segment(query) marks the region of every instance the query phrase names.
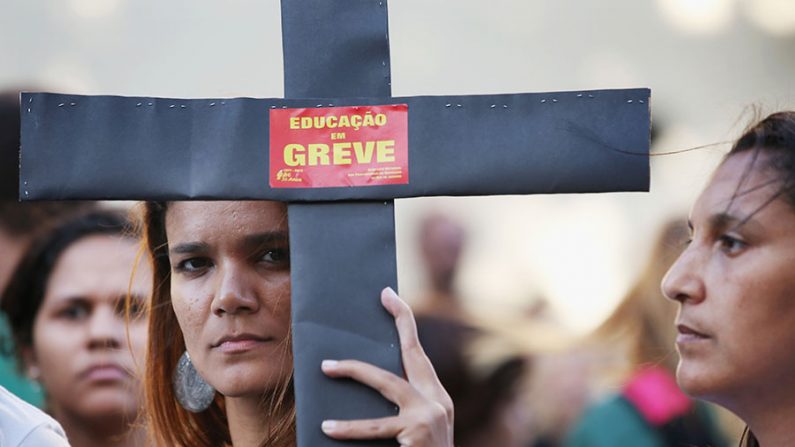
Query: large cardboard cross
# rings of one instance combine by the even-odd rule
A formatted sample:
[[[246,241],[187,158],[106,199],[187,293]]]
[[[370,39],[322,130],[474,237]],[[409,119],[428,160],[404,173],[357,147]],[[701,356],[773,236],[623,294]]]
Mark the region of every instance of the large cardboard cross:
[[[469,96],[391,97],[386,0],[281,0],[286,99],[176,99],[27,93],[22,96],[22,137],[20,194],[22,199],[221,200],[262,199],[288,201],[292,268],[292,317],[299,447],[362,444],[331,441],[319,431],[322,419],[370,418],[395,414],[396,407],[362,385],[325,379],[319,368],[322,359],[359,358],[400,374],[399,348],[394,325],[378,302],[380,288],[396,285],[393,198],[420,196],[639,191],[648,189],[649,89]],[[319,127],[312,116],[325,118]]]

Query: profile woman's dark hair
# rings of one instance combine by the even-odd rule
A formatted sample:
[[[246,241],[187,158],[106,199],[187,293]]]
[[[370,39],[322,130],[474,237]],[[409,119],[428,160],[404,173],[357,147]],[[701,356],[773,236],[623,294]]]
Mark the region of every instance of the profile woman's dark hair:
[[[767,155],[766,164],[760,167],[772,169],[779,175],[774,181],[780,184],[775,193],[755,211],[759,210],[780,197],[792,206],[795,213],[795,111],[781,111],[770,115],[750,126],[737,141],[733,146],[726,158],[739,153],[754,151],[753,160],[749,165],[741,178],[736,191],[741,188],[753,169],[757,168],[759,154],[763,153]],[[759,442],[751,431],[747,427],[741,440],[741,447],[759,447]]]
[[[123,213],[107,210],[88,213],[64,222],[60,224],[34,241],[18,265],[0,300],[0,309],[7,315],[10,326],[12,344],[3,339],[2,347],[5,354],[15,354],[20,370],[24,369],[22,354],[23,349],[33,346],[33,325],[44,298],[50,275],[61,256],[72,244],[86,237],[97,235],[128,236],[135,237],[134,229]]]
[[[780,197],[784,198],[787,202],[795,208],[795,111],[781,111],[770,115],[749,127],[733,146],[727,157],[740,153],[755,151],[753,161],[748,167],[738,185],[738,190],[743,184],[751,170],[755,168],[759,154],[764,153],[769,155],[768,167],[776,171],[781,176],[775,181],[780,182],[780,187],[777,191],[762,207]]]

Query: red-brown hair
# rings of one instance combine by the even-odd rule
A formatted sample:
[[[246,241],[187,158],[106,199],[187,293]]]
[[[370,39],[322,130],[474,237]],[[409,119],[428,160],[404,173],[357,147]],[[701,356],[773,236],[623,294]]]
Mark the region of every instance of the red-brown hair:
[[[219,394],[207,410],[199,413],[191,413],[180,406],[175,397],[172,385],[172,377],[179,358],[185,350],[184,339],[171,304],[170,287],[170,267],[165,221],[167,204],[160,202],[147,202],[144,207],[143,217],[144,229],[144,243],[149,254],[153,270],[153,293],[148,305],[149,316],[148,345],[144,386],[148,426],[155,445],[194,447],[218,447],[231,444],[231,440],[223,397]],[[295,445],[295,411],[291,377],[272,395],[262,397],[270,402],[271,414],[280,415],[277,420],[263,421],[271,426],[269,433],[262,442],[261,446]]]

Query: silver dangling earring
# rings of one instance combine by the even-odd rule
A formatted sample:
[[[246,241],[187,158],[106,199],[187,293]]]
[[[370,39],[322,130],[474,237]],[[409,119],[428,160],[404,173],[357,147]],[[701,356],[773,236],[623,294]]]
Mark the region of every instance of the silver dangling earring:
[[[215,394],[215,389],[206,382],[199,374],[193,365],[187,351],[185,351],[179,360],[175,370],[172,383],[176,398],[180,405],[188,411],[196,413],[206,410],[214,400]]]

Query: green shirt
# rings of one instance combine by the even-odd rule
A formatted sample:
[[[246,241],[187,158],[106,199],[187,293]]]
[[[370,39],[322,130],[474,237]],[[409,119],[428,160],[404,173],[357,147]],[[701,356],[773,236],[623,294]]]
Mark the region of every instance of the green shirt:
[[[8,356],[0,355],[0,384],[12,393],[31,404],[41,408],[44,400],[40,387],[34,382],[19,374],[16,363],[16,359],[12,356]],[[6,319],[4,315],[0,315],[0,339],[5,343],[10,342],[10,336]]]

